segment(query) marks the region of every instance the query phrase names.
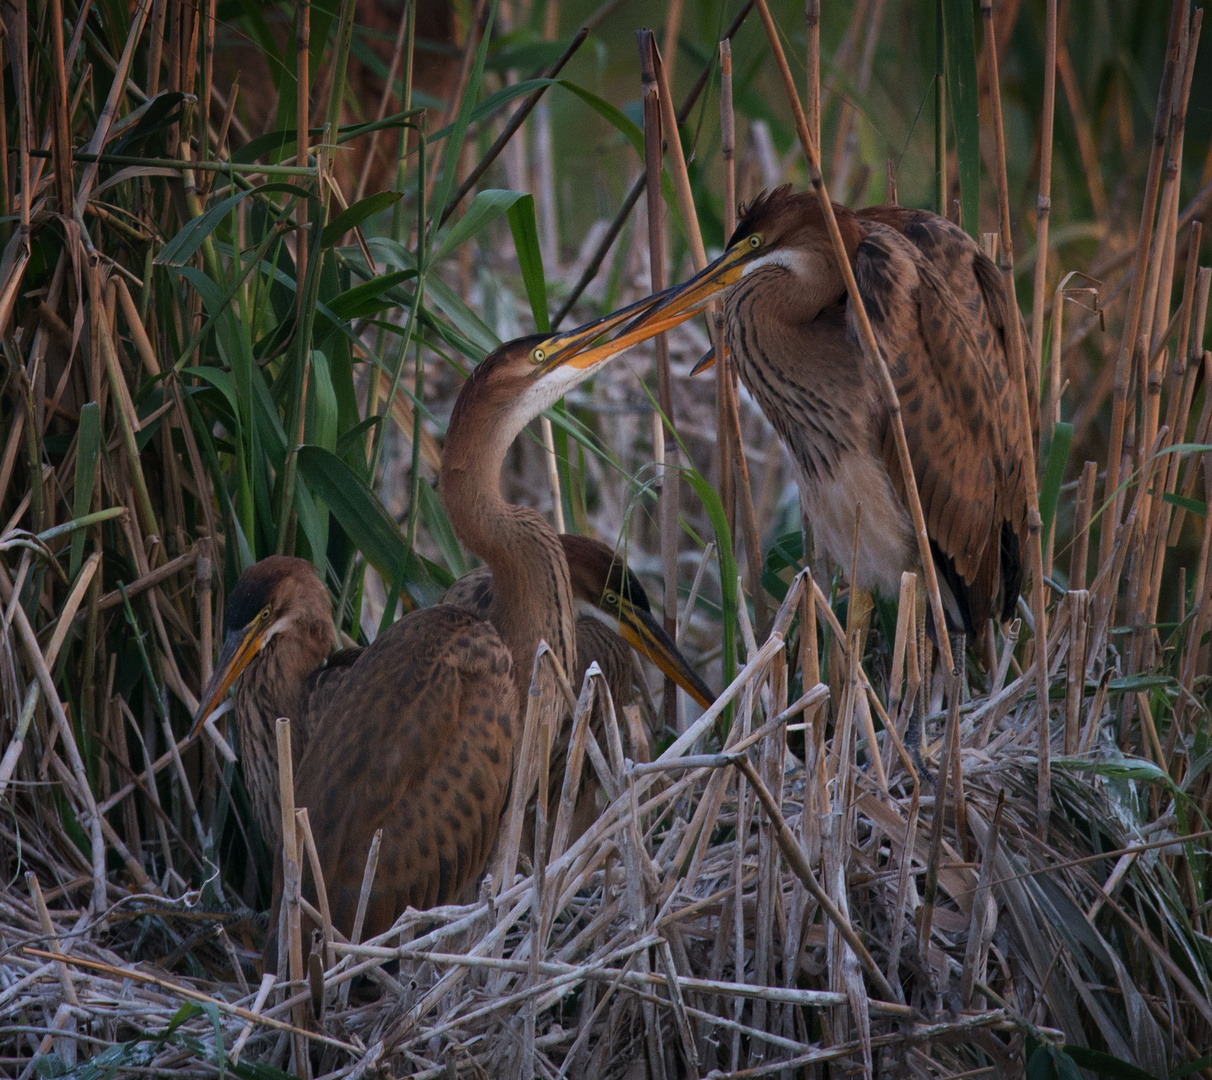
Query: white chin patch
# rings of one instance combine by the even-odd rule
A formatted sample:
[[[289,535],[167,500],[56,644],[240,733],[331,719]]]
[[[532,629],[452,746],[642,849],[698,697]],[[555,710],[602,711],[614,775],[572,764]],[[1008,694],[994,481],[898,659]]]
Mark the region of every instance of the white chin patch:
[[[745,276],[765,267],[776,266],[787,270],[798,276],[804,276],[808,270],[807,259],[803,253],[795,249],[782,248],[760,256],[745,264],[742,275]]]
[[[574,388],[594,373],[599,365],[595,365],[587,369],[579,369],[567,363],[551,370],[540,376],[514,401],[509,414],[509,441],[513,439],[529,421],[553,405]]]
[[[587,616],[595,619],[614,631],[618,633],[619,623],[617,618],[593,604],[578,597],[575,601],[575,608],[577,616]]]

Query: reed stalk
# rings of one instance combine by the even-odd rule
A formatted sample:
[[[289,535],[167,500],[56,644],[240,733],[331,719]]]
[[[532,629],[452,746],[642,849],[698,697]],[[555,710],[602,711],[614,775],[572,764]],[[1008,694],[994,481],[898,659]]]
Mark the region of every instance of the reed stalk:
[[[1172,4],[1169,37],[1159,92],[1142,212],[1135,250],[1127,316],[1123,329],[1116,361],[1106,479],[1104,486],[1104,503],[1117,499],[1108,509],[1108,516],[1101,533],[1098,565],[1105,566],[1111,556],[1111,544],[1119,517],[1117,492],[1123,472],[1122,461],[1133,355],[1141,322],[1147,262],[1151,243],[1166,140],[1169,125],[1179,42],[1185,5],[1179,0]]]
[[[653,427],[654,453],[660,486],[659,504],[660,544],[664,586],[663,617],[666,632],[676,634],[677,622],[678,542],[679,536],[678,509],[679,482],[677,440],[667,337],[660,333],[653,339],[658,388],[659,424],[655,418]],[[662,165],[662,109],[656,71],[655,41],[650,31],[641,31],[636,35],[639,45],[643,103],[650,287],[655,293],[665,286],[663,210],[660,189]],[[665,682],[664,714],[666,726],[679,731],[676,684],[668,677]],[[668,133],[671,144],[679,138],[675,127]]]
[[[1037,201],[1036,262],[1034,270],[1031,345],[1033,355],[1038,358],[1043,356],[1043,339],[1044,307],[1047,277],[1049,224],[1051,205],[1052,146],[1055,105],[1057,34],[1057,0],[1047,0],[1045,23],[1044,70],[1044,89],[1040,141],[1040,172],[1039,193]],[[1053,319],[1059,318],[1060,304],[1053,303]]]

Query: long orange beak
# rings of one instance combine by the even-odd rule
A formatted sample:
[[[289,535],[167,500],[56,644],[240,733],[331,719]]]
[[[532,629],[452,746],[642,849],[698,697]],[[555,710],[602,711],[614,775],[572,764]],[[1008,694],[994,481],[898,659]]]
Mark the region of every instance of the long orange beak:
[[[712,263],[682,285],[667,289],[575,331],[553,348],[544,369],[566,364],[581,369],[595,366],[637,343],[674,327],[702,312],[719,293],[739,280],[744,271],[744,265],[761,251],[753,249],[747,238],[737,242]],[[630,324],[617,336],[594,346],[593,340],[629,320]],[[692,375],[707,369],[715,360],[712,352],[695,366]]]
[[[620,596],[620,609],[618,615],[618,630],[624,640],[641,654],[649,659],[668,677],[672,679],[704,709],[709,708],[716,698],[705,683],[694,670],[665,630],[653,615]]]
[[[258,618],[246,628],[228,633],[216,669],[205,689],[190,733],[191,737],[198,732],[206,720],[222,701],[236,679],[272,636],[271,626],[262,619]]]
[[[712,368],[715,364],[717,359],[715,346],[713,344],[689,372],[691,376],[697,375]],[[725,353],[727,356],[727,349]]]
[[[691,306],[684,310],[679,306],[667,306],[674,298],[679,289],[671,288],[651,295],[640,301],[563,335],[555,336],[546,343],[547,356],[542,369],[544,373],[564,365],[582,370],[596,367],[636,344],[676,326],[697,314],[701,307]],[[626,324],[631,324],[613,339],[606,336]]]
[[[682,285],[665,291],[654,305],[643,313],[625,334],[637,326],[663,324],[668,321],[679,323],[703,311],[720,292],[737,282],[744,272],[745,264],[762,252],[750,246],[749,239],[745,238],[733,244],[719,257]],[[711,365],[700,361],[694,372],[704,370]]]
[[[744,239],[735,243],[719,257],[683,285],[667,289],[564,335],[553,336],[544,346],[547,355],[543,363],[543,373],[564,365],[581,370],[590,369],[612,358],[633,345],[672,328],[702,312],[717,294],[740,279],[745,264],[760,252]],[[617,336],[596,341],[629,322]]]

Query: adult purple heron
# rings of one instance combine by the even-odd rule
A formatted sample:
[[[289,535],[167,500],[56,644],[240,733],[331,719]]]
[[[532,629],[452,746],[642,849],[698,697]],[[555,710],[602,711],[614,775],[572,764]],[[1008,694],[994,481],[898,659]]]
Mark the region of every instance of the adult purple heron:
[[[577,670],[574,593],[564,549],[556,533],[535,510],[505,503],[498,484],[507,447],[528,422],[626,348],[687,316],[651,319],[641,313],[636,324],[615,339],[594,343],[637,314],[633,307],[567,334],[522,338],[500,347],[477,367],[462,388],[449,423],[440,477],[441,494],[457,536],[492,569],[495,584],[486,619],[459,605],[445,604],[407,614],[365,648],[338,654],[321,667],[334,642],[328,597],[315,572],[301,560],[273,557],[253,565],[232,592],[221,659],[199,707],[195,729],[237,680],[235,710],[255,810],[268,837],[279,843],[273,722],[284,714],[295,720],[295,804],[308,807],[334,924],[343,934],[351,930],[369,843],[377,829],[384,829],[380,860],[363,928],[367,936],[385,930],[406,906],[424,908],[464,898],[473,890],[495,842],[508,797],[533,657],[541,639],[546,640],[568,672]]]
[[[949,628],[978,639],[991,615],[1010,619],[1020,593],[1027,533],[1026,450],[1038,432],[1038,407],[1023,417],[1014,390],[1006,337],[1008,315],[997,267],[962,230],[932,212],[882,205],[855,212],[834,203],[834,212],[871,326],[895,385]],[[743,381],[791,452],[804,508],[816,539],[848,575],[854,562],[856,506],[862,506],[854,587],[896,597],[901,573],[921,566],[888,412],[872,357],[866,356],[817,196],[783,187],[760,196],[746,209],[722,256],[664,299],[656,311],[687,314],[724,289],[725,343]],[[1039,370],[1028,356],[1028,386]]]

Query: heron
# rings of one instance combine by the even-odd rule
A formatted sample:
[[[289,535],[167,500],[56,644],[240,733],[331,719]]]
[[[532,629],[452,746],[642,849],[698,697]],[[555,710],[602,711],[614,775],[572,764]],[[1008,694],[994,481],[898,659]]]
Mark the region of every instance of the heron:
[[[834,212],[871,326],[895,384],[949,632],[964,632],[977,641],[991,617],[1011,619],[1021,590],[1027,530],[1029,447],[1038,437],[1038,406],[1023,417],[1016,398],[1007,342],[1008,309],[996,266],[960,228],[930,211],[880,205],[855,212],[835,203]],[[695,312],[724,289],[724,343],[744,383],[790,451],[805,513],[817,541],[848,576],[853,571],[852,588],[897,598],[902,571],[922,568],[905,487],[873,356],[866,356],[817,196],[784,186],[760,195],[742,213],[723,254],[659,303],[656,312]],[[1039,384],[1035,359],[1026,357],[1028,385]]]
[[[704,709],[710,706],[715,697],[652,613],[649,598],[640,581],[611,546],[588,536],[566,533],[558,536],[568,564],[577,613],[576,634],[578,664],[571,684],[578,689],[591,663],[598,662],[615,702],[626,703],[635,674],[633,655],[642,655],[678,684]],[[487,618],[494,595],[494,580],[490,567],[478,567],[456,581],[446,592],[442,601],[466,607]]]
[[[334,643],[328,592],[308,562],[279,556],[261,560],[244,574],[230,597],[220,658],[195,717],[195,732],[235,683],[235,712],[254,810],[267,837],[280,844],[274,724],[278,716],[291,716],[296,806],[307,806],[335,928],[347,935],[351,930],[369,845],[377,829],[383,829],[381,854],[363,926],[365,936],[384,931],[407,906],[421,909],[471,898],[497,837],[509,794],[534,654],[543,640],[568,671],[576,671],[575,606],[568,564],[559,537],[536,510],[506,503],[500,492],[500,471],[510,443],[530,421],[628,347],[683,320],[683,316],[647,320],[653,298],[566,334],[530,336],[500,346],[475,368],[458,395],[448,428],[440,476],[441,494],[457,537],[492,570],[495,586],[486,619],[460,605],[444,604],[406,614],[365,648],[336,653],[325,662]],[[615,338],[598,341],[638,315],[636,323]]]
[[[590,665],[597,662],[615,707],[630,702],[634,683],[643,677],[636,665],[636,654],[644,656],[681,687],[705,710],[714,702],[714,695],[651,612],[649,598],[638,578],[610,545],[581,534],[560,534],[560,540],[568,564],[577,613],[575,632],[577,665],[571,681],[574,690],[581,688]],[[457,580],[446,592],[443,602],[463,605],[487,619],[494,594],[494,578],[489,567],[479,567]],[[568,838],[574,842],[596,818],[599,785],[582,780]],[[571,731],[568,716],[556,734],[550,760],[549,800],[558,802]],[[600,741],[603,733],[604,713],[599,700],[591,715],[590,730]],[[549,805],[548,823],[554,829],[555,814]],[[532,822],[528,819],[524,841],[531,831]]]

